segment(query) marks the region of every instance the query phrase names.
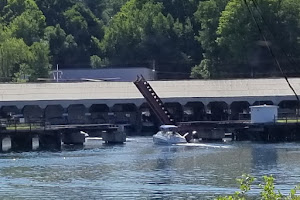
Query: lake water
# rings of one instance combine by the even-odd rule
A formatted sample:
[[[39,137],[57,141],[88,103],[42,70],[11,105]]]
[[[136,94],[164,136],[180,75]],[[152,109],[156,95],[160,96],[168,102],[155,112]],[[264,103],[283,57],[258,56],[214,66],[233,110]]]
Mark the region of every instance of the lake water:
[[[123,145],[110,146],[97,139],[89,139],[83,148],[65,147],[59,152],[40,152],[8,153],[0,154],[0,193],[1,199],[127,199],[212,199],[219,195],[231,194],[239,189],[235,179],[244,173],[251,174],[260,180],[263,175],[273,175],[276,179],[276,187],[285,193],[296,185],[300,183],[300,144],[294,143],[268,144],[262,144],[242,142],[221,143],[190,144],[177,146],[160,146],[152,144],[152,137],[129,137],[127,142]],[[259,189],[253,189],[251,195],[257,195]]]

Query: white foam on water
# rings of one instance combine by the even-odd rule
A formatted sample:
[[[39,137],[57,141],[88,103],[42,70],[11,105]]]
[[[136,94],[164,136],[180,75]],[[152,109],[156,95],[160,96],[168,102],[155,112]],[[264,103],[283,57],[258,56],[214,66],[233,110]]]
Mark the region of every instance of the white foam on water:
[[[176,144],[176,146],[184,146],[199,147],[214,148],[231,148],[231,146],[227,145],[222,145],[212,144],[196,143],[183,143],[179,144]]]
[[[100,137],[86,137],[86,140],[102,140],[102,138]]]

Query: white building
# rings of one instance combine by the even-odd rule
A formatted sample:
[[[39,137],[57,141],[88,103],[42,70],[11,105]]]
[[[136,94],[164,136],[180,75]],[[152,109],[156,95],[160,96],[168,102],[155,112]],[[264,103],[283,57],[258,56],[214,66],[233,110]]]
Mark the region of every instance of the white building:
[[[96,80],[103,81],[112,81],[131,82],[135,80],[136,80],[137,76],[143,75],[146,80],[155,80],[155,73],[156,72],[151,69],[147,68],[104,68],[100,69],[65,69],[53,71],[53,75],[54,76],[50,77],[57,81],[57,73],[58,75],[58,82],[71,81],[85,81],[91,80],[98,81]]]

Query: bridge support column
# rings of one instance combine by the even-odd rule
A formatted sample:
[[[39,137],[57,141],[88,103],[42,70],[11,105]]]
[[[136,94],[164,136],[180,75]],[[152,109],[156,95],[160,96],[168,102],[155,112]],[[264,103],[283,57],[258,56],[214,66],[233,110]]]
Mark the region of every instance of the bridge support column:
[[[0,136],[0,150],[2,153],[3,149],[3,142],[4,136]]]
[[[18,133],[11,136],[11,149],[15,151],[31,151],[32,149],[32,141],[33,135],[29,133],[25,133],[19,134]]]
[[[86,138],[85,134],[79,131],[71,130],[71,132],[69,131],[63,133],[62,136],[62,140],[64,144],[71,145],[83,145],[85,141],[85,136]]]
[[[125,126],[120,125],[117,130],[108,131],[102,132],[102,138],[104,142],[105,140],[105,143],[115,144],[122,143],[126,142],[126,137]]]
[[[52,132],[48,132],[44,134],[40,134],[39,137],[39,149],[43,149],[60,150],[61,148],[61,133],[60,133],[56,131],[54,133],[54,131]]]
[[[1,136],[0,138],[1,142],[0,143],[1,147],[1,151],[3,152],[8,151],[10,150],[12,145],[11,142],[11,138],[8,136]]]
[[[230,105],[231,104],[227,104],[227,112],[226,110],[227,114],[227,120],[230,120],[231,118],[232,111]]]
[[[204,120],[210,121],[211,119],[211,110],[208,106],[208,104],[204,104],[204,114],[205,112],[204,116]]]

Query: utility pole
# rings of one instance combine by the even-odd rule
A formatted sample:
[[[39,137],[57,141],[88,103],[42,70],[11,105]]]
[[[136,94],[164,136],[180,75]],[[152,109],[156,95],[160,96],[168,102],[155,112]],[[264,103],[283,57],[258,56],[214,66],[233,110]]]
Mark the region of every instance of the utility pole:
[[[156,62],[154,58],[152,61],[152,68],[153,76],[153,80],[156,80]]]
[[[59,76],[59,65],[57,63],[56,73],[57,77],[56,78],[56,82],[58,82]]]

